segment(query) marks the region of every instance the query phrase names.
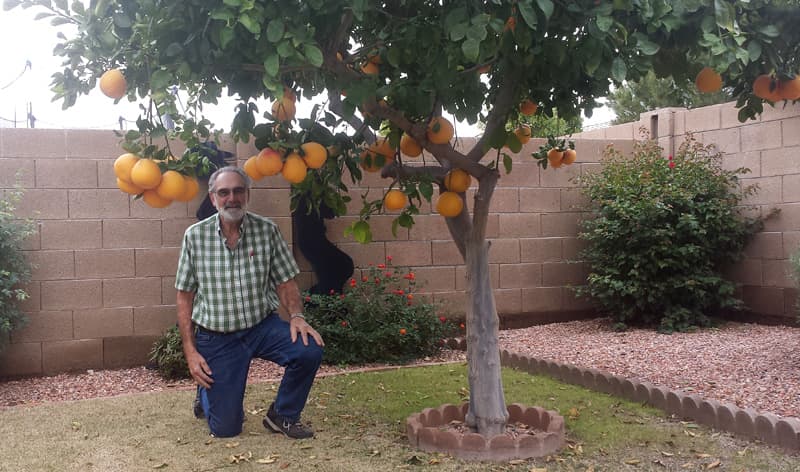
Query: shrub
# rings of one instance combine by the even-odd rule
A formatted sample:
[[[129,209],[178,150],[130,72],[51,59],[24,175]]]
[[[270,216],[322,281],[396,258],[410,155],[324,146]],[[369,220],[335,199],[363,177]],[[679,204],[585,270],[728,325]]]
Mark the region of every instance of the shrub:
[[[27,317],[19,309],[19,302],[28,298],[28,293],[20,286],[30,280],[31,268],[21,250],[24,240],[35,232],[34,224],[29,220],[15,218],[14,213],[17,204],[22,197],[22,190],[18,188],[5,191],[5,197],[0,200],[0,352],[4,349],[11,332],[23,326],[27,321]]]
[[[590,296],[602,312],[612,317],[622,327],[632,324],[655,326],[665,332],[709,325],[708,313],[717,309],[741,307],[741,301],[734,296],[734,284],[722,277],[720,268],[739,259],[750,236],[762,227],[761,218],[744,218],[738,205],[744,197],[755,192],[755,186],[739,187],[738,175],[748,169],[725,170],[720,166],[721,157],[689,137],[674,157],[662,158],[662,149],[653,142],[637,142],[632,157],[625,156],[611,147],[604,156],[602,170],[579,178],[584,193],[593,205],[593,217],[584,220],[579,238],[588,243],[581,255],[590,268],[587,285],[578,290],[579,294]]]
[[[380,362],[402,362],[434,354],[444,345],[444,339],[454,334],[456,327],[444,317],[437,317],[436,306],[414,293],[417,287],[414,272],[406,268],[392,268],[390,256],[387,263],[369,267],[363,271],[360,279],[351,278],[343,294],[332,293],[325,295],[309,295],[305,296],[307,320],[325,339],[324,362],[331,364],[358,364]]]
[[[793,277],[795,281],[796,285],[800,286],[800,247],[791,254],[790,259],[790,263]],[[799,297],[795,304],[795,310],[797,311],[798,315],[797,321],[800,322],[800,299]]]
[[[169,379],[181,379],[190,377],[188,366],[183,351],[181,337],[177,326],[173,326],[166,331],[161,337],[156,340],[150,352],[149,359],[155,366],[160,375],[164,378]]]

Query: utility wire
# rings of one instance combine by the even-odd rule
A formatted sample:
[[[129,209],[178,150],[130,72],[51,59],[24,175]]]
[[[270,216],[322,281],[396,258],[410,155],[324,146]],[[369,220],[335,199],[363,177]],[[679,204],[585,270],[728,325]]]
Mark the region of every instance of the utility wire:
[[[8,88],[15,83],[24,75],[26,71],[31,69],[31,64],[30,60],[26,60],[25,66],[18,76],[15,78],[9,83],[1,87],[0,86],[0,90],[4,90]]]

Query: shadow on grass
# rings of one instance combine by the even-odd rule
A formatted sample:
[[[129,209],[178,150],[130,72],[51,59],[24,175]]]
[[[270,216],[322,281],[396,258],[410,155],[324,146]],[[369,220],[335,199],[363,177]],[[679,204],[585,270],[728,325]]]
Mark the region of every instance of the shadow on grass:
[[[704,470],[789,472],[800,470],[800,457],[691,424],[667,420],[661,412],[600,393],[508,369],[502,370],[507,403],[517,402],[557,410],[565,417],[569,446],[558,455],[542,459],[499,464],[463,462],[444,455],[426,453],[409,448],[405,436],[405,420],[410,414],[446,403],[458,404],[468,397],[465,363],[440,366],[343,375],[317,379],[303,418],[318,431],[314,440],[292,441],[266,431],[260,422],[277,389],[276,384],[250,384],[245,400],[246,420],[243,433],[237,438],[209,438],[205,424],[191,415],[192,391],[144,394],[104,399],[13,408],[0,412],[0,471],[201,471],[224,470],[250,471],[279,470],[362,471],[417,470],[460,471],[626,471],[665,471]]]

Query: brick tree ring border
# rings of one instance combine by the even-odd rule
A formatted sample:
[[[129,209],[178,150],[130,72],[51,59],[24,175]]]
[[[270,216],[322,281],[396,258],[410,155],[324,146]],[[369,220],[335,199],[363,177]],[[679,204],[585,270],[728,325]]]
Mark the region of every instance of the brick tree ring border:
[[[534,430],[533,434],[503,434],[488,438],[473,432],[462,433],[447,427],[452,421],[464,421],[468,410],[468,402],[461,405],[445,404],[437,408],[428,408],[409,417],[406,422],[408,439],[412,446],[427,452],[440,452],[449,454],[459,459],[501,462],[516,459],[526,459],[554,454],[565,446],[565,427],[563,417],[552,411],[547,411],[540,407],[529,407],[516,403],[508,406],[509,424],[521,423]]]

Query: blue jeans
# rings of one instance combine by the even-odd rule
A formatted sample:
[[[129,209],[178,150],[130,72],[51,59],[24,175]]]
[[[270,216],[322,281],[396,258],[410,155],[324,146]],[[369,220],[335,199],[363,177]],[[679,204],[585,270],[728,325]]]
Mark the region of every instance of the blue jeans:
[[[299,420],[322,358],[322,349],[309,335],[306,347],[300,337],[292,344],[288,323],[273,313],[251,328],[231,333],[217,333],[200,328],[196,330],[195,337],[197,350],[205,359],[211,369],[214,382],[209,389],[200,388],[201,402],[211,433],[218,437],[231,437],[241,433],[243,418],[243,398],[251,359],[258,358],[269,360],[286,368],[274,402],[274,408],[277,413],[291,421]]]

